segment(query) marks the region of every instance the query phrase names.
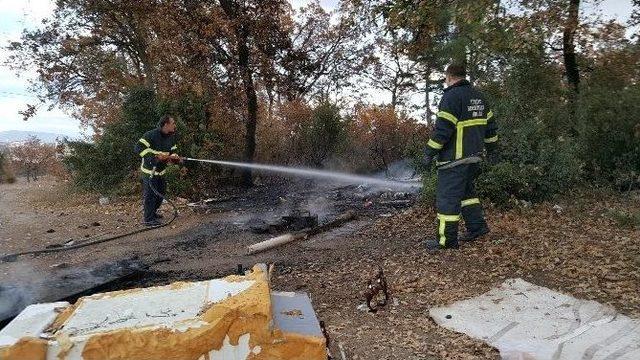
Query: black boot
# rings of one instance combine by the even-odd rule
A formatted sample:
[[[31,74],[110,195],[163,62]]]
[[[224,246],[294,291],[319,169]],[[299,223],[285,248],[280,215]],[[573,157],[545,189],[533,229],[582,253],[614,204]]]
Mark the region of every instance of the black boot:
[[[459,237],[459,240],[465,242],[470,242],[474,241],[478,238],[490,232],[489,228],[486,225],[478,230],[472,231],[466,231],[463,235]]]
[[[434,251],[444,249],[457,249],[460,247],[459,246],[458,242],[452,243],[447,243],[444,247],[440,245],[439,241],[435,239],[431,239],[424,242],[424,245],[426,249],[430,251]]]
[[[483,211],[478,198],[464,200],[462,203],[462,207],[461,211],[467,230],[465,234],[460,237],[460,240],[467,242],[474,241],[475,239],[488,233],[489,229],[485,220]]]

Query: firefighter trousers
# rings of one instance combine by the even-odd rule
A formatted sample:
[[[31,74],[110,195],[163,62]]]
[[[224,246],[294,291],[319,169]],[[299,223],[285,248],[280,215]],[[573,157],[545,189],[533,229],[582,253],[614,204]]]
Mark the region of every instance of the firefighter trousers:
[[[154,176],[153,178],[142,175],[143,194],[144,220],[147,223],[156,220],[156,213],[163,201],[162,197],[158,195],[152,190],[151,185],[160,194],[164,197],[166,190],[166,180],[161,176]]]
[[[438,221],[437,238],[441,247],[448,247],[457,246],[458,240],[458,227],[461,216],[464,220],[467,230],[472,233],[480,231],[487,227],[482,208],[479,199],[476,194],[474,182],[480,173],[480,163],[472,163],[470,164],[463,164],[451,168],[438,170],[438,180],[436,192],[436,205]]]

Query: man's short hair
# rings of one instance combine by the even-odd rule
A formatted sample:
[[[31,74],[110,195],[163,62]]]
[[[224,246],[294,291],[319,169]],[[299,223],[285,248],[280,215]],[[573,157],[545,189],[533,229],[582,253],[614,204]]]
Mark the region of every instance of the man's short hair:
[[[448,66],[445,73],[451,76],[463,78],[467,75],[465,66],[460,64],[454,63],[453,63]]]
[[[158,122],[158,127],[161,128],[168,123],[169,123],[170,120],[174,118],[170,115],[166,114],[162,116]]]

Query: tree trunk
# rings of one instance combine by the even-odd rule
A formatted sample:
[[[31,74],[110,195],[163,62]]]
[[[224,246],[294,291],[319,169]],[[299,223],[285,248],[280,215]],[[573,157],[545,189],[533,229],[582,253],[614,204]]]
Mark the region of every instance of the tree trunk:
[[[239,32],[238,56],[239,66],[242,76],[242,80],[247,103],[246,104],[247,116],[245,124],[246,131],[245,138],[244,161],[248,163],[252,163],[254,158],[256,146],[257,106],[257,96],[253,81],[253,73],[250,67],[250,54],[248,46],[248,31],[242,27]],[[242,173],[243,185],[248,186],[253,185],[252,173],[250,169],[244,169]]]
[[[432,121],[432,115],[433,115],[432,111],[430,107],[430,96],[431,82],[430,77],[431,73],[431,69],[427,66],[425,69],[424,73],[425,89],[425,117],[428,125],[431,125]]]
[[[566,74],[568,83],[574,93],[578,93],[580,80],[579,71],[575,51],[575,44],[574,40],[579,21],[579,10],[580,0],[570,0],[567,20],[563,34],[563,54]]]
[[[563,55],[566,75],[568,84],[570,88],[569,97],[570,131],[576,133],[576,119],[577,95],[579,91],[579,85],[580,79],[578,66],[575,51],[575,33],[577,29],[579,20],[579,10],[580,0],[570,0],[567,19],[563,33]]]

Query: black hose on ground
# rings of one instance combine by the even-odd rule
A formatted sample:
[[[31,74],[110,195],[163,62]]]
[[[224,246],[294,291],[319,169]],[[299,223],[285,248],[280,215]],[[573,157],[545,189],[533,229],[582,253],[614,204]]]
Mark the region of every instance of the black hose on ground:
[[[25,251],[11,254],[7,254],[0,257],[0,262],[13,262],[17,260],[18,256],[52,253],[76,249],[111,241],[125,237],[152,230],[166,226],[172,223],[178,216],[178,209],[174,202],[157,191],[150,180],[149,185],[152,191],[158,196],[169,203],[173,209],[172,218],[168,221],[155,226],[152,226],[139,229],[126,233],[92,241],[84,242],[79,244],[45,249]],[[155,175],[155,166],[150,178],[151,180]]]

